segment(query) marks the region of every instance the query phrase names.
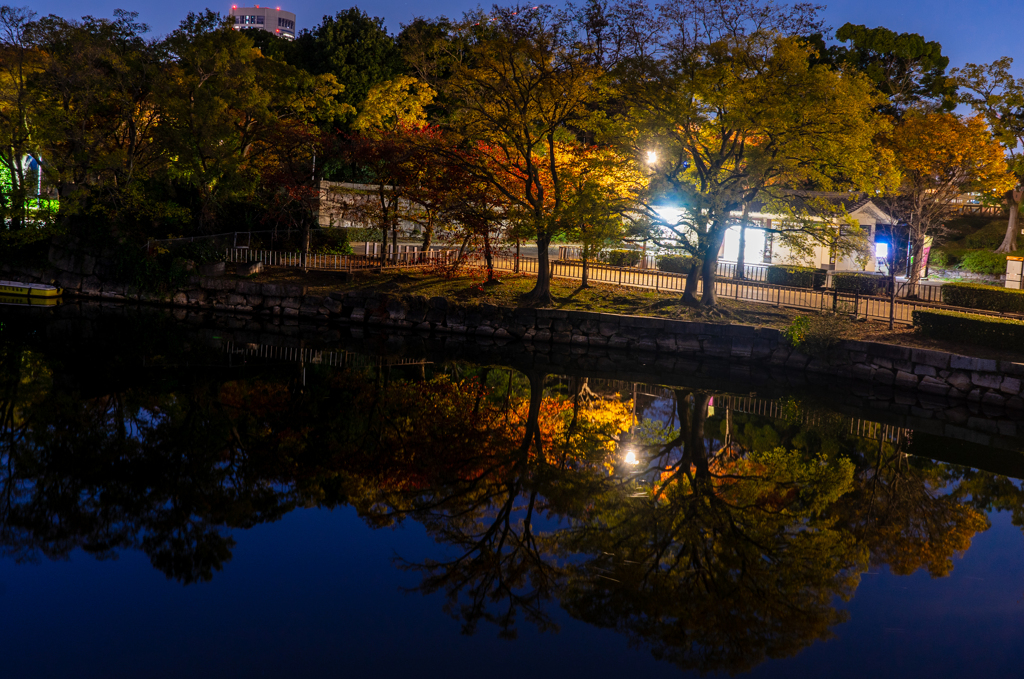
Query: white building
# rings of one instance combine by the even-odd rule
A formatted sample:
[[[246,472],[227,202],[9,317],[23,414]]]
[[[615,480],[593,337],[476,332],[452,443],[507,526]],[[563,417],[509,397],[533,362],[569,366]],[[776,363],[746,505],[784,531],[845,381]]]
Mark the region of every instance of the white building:
[[[847,215],[859,224],[867,236],[869,250],[860,257],[853,255],[835,259],[827,245],[815,245],[810,254],[794,251],[783,244],[769,231],[785,218],[781,215],[765,211],[760,205],[752,206],[748,216],[748,224],[744,236],[744,262],[748,265],[791,264],[840,271],[876,271],[878,258],[883,258],[887,255],[885,243],[876,243],[875,239],[878,228],[891,223],[891,218],[869,198],[864,197],[851,199],[849,194],[826,194],[820,193],[813,196],[826,199],[835,204],[842,204]],[[739,253],[741,229],[738,224],[728,230],[719,253],[719,262],[737,262]],[[738,222],[743,215],[739,212],[731,214]],[[672,208],[666,206],[665,211],[671,213]]]
[[[294,40],[296,31],[296,14],[282,10],[278,7],[274,8],[256,6],[248,7],[240,7],[233,5],[228,15],[234,18],[235,30],[244,30],[251,29],[267,31],[288,40]]]

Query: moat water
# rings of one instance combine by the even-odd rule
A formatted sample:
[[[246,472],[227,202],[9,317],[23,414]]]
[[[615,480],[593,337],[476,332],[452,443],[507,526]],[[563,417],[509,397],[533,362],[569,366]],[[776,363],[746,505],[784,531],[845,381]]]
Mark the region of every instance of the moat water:
[[[550,676],[698,675],[715,672],[757,677],[1017,677],[1024,654],[1024,414],[847,384],[803,382],[803,377],[723,364],[665,371],[654,357],[586,353],[398,334],[376,334],[151,310],[66,305],[56,310],[0,308],[0,676],[30,677]]]

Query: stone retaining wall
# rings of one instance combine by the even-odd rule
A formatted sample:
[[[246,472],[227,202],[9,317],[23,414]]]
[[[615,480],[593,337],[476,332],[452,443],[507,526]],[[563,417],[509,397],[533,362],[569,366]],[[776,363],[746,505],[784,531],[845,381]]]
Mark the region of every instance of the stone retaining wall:
[[[811,356],[788,346],[777,329],[549,309],[503,308],[488,304],[458,304],[439,297],[399,296],[363,291],[335,292],[325,296],[311,295],[305,286],[256,282],[232,277],[194,277],[186,288],[174,294],[148,293],[101,280],[97,274],[107,265],[102,255],[72,255],[59,242],[51,252],[51,263],[70,266],[73,271],[58,271],[57,280],[70,294],[118,300],[130,300],[274,317],[306,317],[321,321],[398,327],[429,332],[524,340],[534,344],[550,343],[649,352],[667,356],[691,356],[726,359],[740,364],[761,363],[880,384],[915,391],[1024,410],[1024,363],[992,360],[879,343],[843,341],[826,356]],[[36,280],[43,279],[52,272],[36,272]],[[5,264],[0,274],[13,268]]]

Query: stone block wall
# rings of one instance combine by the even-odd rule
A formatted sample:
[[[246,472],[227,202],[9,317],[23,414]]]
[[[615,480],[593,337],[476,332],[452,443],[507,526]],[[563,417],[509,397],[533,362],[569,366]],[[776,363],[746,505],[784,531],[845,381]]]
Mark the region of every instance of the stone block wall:
[[[826,356],[812,356],[787,345],[777,329],[549,309],[504,308],[488,304],[459,304],[440,297],[398,296],[368,291],[333,292],[326,296],[309,294],[305,286],[256,282],[232,277],[193,277],[188,286],[170,295],[129,290],[122,284],[109,282],[110,253],[82,251],[80,244],[55,240],[50,258],[55,269],[23,275],[19,280],[48,282],[54,278],[70,293],[85,297],[139,301],[271,317],[314,319],[318,321],[408,329],[443,334],[523,341],[532,344],[550,344],[603,348],[670,356],[727,359],[738,366],[755,363],[873,383],[903,390],[1024,410],[1024,364],[879,343],[843,341]],[[16,268],[4,263],[0,276],[6,276]]]

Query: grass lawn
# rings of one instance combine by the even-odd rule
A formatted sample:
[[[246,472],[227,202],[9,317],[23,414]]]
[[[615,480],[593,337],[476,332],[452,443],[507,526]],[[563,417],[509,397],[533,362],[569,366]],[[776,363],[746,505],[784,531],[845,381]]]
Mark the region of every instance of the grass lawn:
[[[719,298],[722,316],[681,305],[679,292],[666,293],[594,283],[588,289],[580,289],[576,280],[552,279],[553,308],[628,315],[649,316],[725,324],[732,323],[786,329],[797,316],[810,316],[817,312]],[[341,274],[316,270],[304,274],[297,268],[270,267],[252,279],[258,282],[306,284],[310,294],[325,295],[330,292],[360,289],[399,294],[414,294],[429,297],[438,296],[462,302],[489,303],[500,306],[519,306],[521,298],[534,287],[535,278],[529,275],[503,274],[500,284],[483,286],[483,271],[470,270],[450,280],[419,271],[393,271],[377,274],[362,274],[352,282],[343,282]],[[891,332],[884,322],[859,321],[847,323],[843,336],[847,338],[925,348],[987,358],[1024,361],[1024,352],[1009,352],[978,347],[962,342],[921,338],[908,326],[897,326]]]

